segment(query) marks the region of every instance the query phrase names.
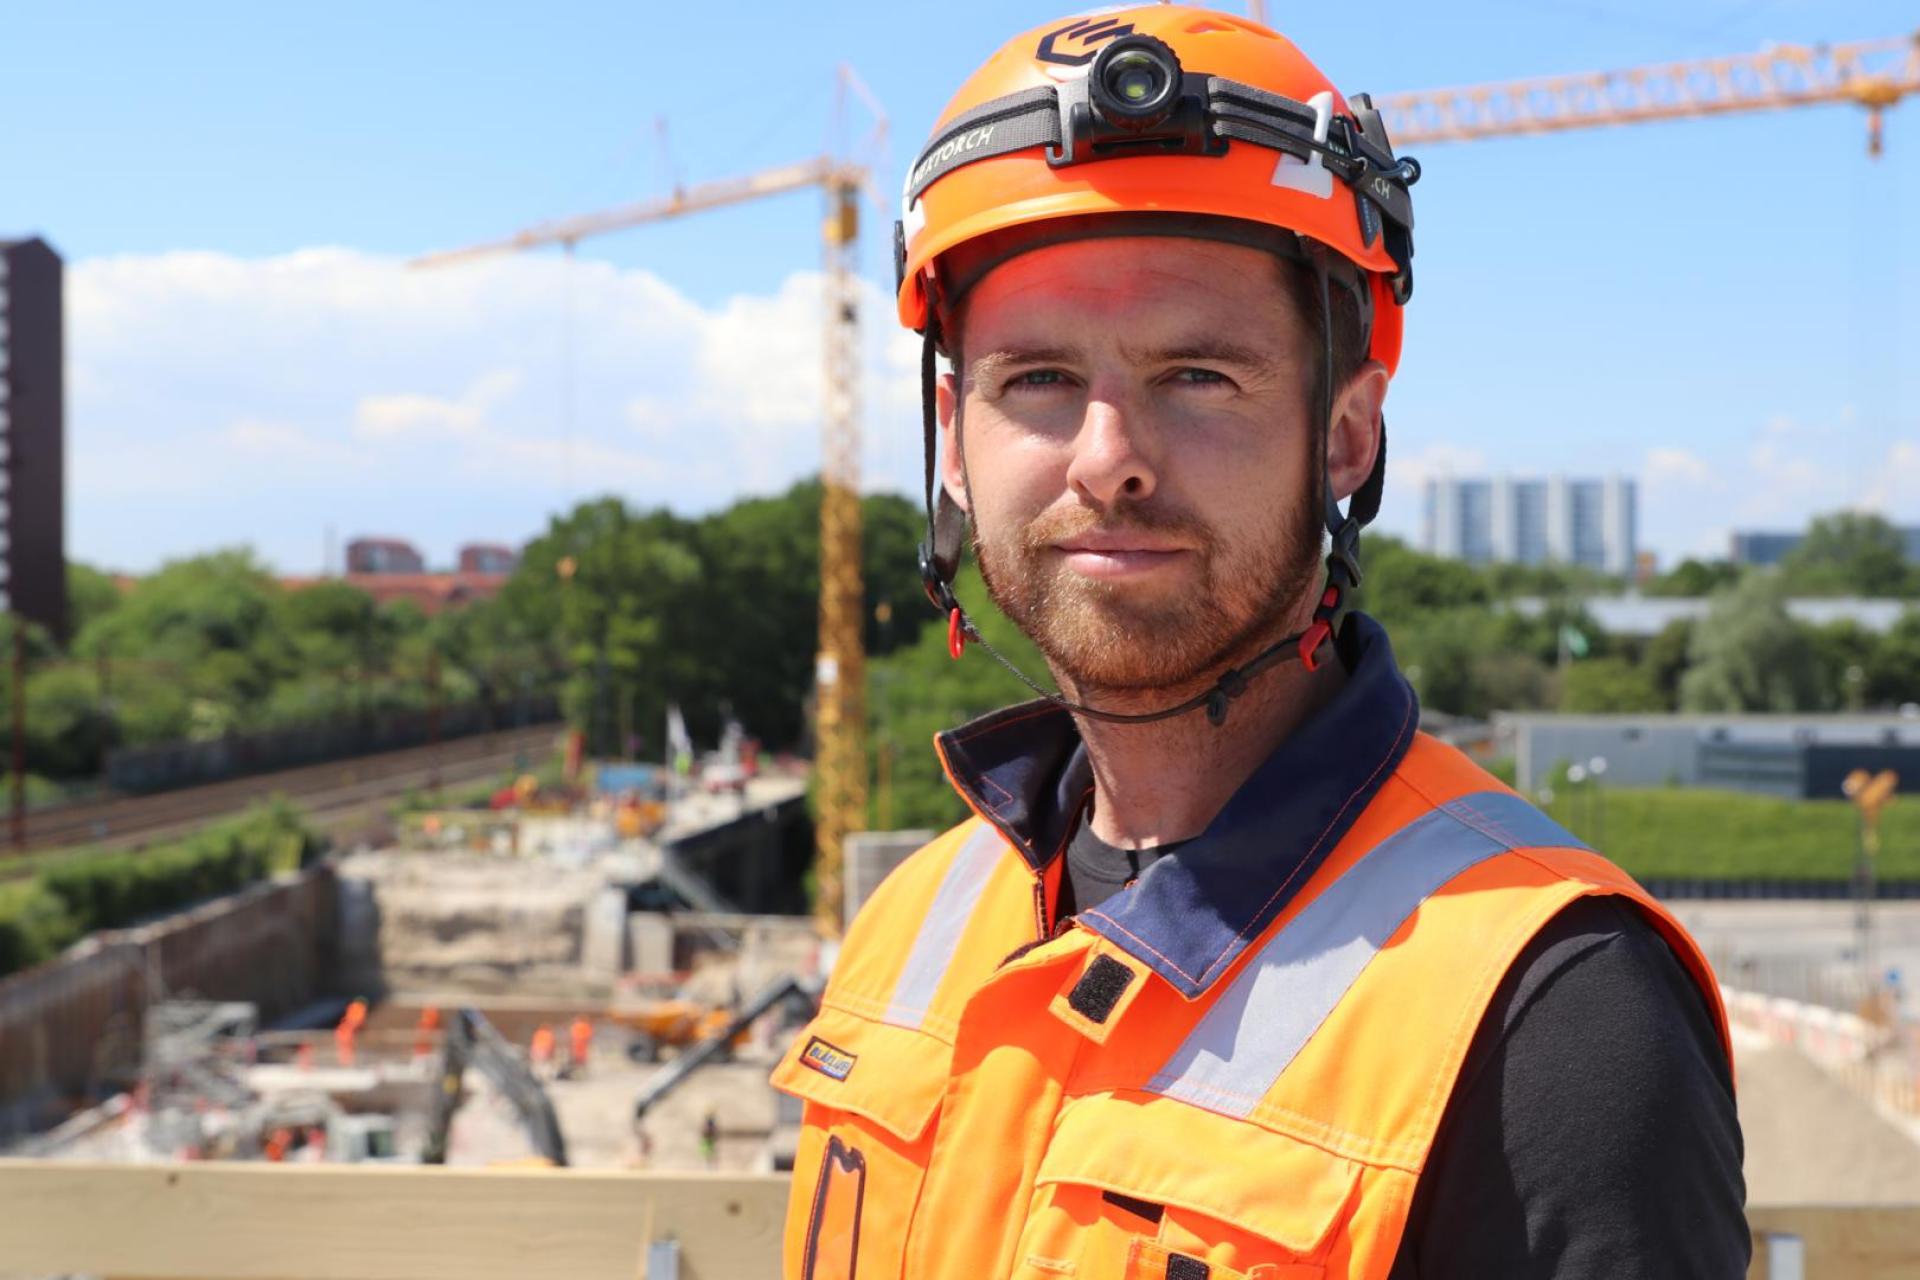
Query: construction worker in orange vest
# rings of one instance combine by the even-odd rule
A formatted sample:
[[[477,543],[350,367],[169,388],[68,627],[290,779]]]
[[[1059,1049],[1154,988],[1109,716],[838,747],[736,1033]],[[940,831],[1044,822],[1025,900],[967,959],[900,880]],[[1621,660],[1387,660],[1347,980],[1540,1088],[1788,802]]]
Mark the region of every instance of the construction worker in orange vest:
[[[541,1023],[531,1035],[529,1054],[534,1073],[538,1078],[546,1079],[551,1077],[556,1044],[556,1036],[550,1024]]]
[[[416,1034],[413,1051],[416,1058],[424,1058],[431,1053],[435,1036],[440,1031],[441,1017],[438,1007],[430,1004],[422,1008],[416,1026]]]
[[[571,1021],[569,1029],[570,1068],[574,1074],[583,1076],[586,1071],[591,1052],[593,1033],[592,1023],[583,1016],[578,1015]]]
[[[959,90],[908,170],[896,243],[901,320],[922,335],[928,531],[921,567],[956,658],[983,639],[952,586],[968,538],[994,604],[1036,643],[1059,689],[939,736],[941,761],[972,816],[915,854],[879,886],[844,938],[817,1015],[774,1071],[775,1086],[806,1101],[783,1258],[786,1276],[810,1280],[1040,1280],[1290,1280],[1309,1277],[1740,1277],[1749,1252],[1726,1020],[1708,964],[1678,923],[1622,872],[1453,749],[1419,732],[1419,705],[1380,625],[1349,608],[1361,577],[1358,532],[1376,514],[1385,477],[1384,408],[1412,285],[1414,160],[1397,156],[1369,99],[1344,97],[1288,40],[1240,15],[1164,5],[1061,18],[1009,41]],[[1550,219],[1516,174],[1510,212]]]
[[[368,1016],[368,1006],[366,1000],[356,998],[349,1004],[335,1030],[337,1063],[342,1066],[353,1066],[355,1059],[355,1048],[357,1036],[365,1024]]]

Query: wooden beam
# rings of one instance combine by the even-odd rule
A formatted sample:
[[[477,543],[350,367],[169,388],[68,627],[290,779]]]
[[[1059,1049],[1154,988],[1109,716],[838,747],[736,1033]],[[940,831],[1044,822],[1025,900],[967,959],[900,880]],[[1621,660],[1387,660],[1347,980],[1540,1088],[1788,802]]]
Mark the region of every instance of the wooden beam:
[[[135,1280],[523,1280],[530,1276],[563,1276],[571,1280],[633,1280],[640,1276],[648,1222],[655,1239],[678,1241],[681,1277],[691,1280],[777,1275],[788,1187],[787,1177],[562,1170],[429,1169],[418,1166],[315,1166],[220,1163],[140,1165],[0,1159],[0,1256],[10,1274],[83,1273]]]

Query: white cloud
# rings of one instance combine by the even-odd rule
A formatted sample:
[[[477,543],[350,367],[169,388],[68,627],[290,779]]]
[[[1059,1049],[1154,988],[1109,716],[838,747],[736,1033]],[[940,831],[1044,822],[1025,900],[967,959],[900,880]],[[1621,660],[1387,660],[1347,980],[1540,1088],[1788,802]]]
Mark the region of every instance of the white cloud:
[[[1648,451],[1643,468],[1644,483],[1651,489],[1671,489],[1677,491],[1702,488],[1718,490],[1724,487],[1714,469],[1697,454],[1685,449],[1656,446]]]
[[[1911,523],[1916,511],[1920,511],[1920,441],[1897,441],[1891,447],[1869,486],[1859,499],[1858,505],[1863,509],[1877,512],[1902,523]]]
[[[702,306],[652,274],[591,260],[522,254],[432,271],[342,248],[314,248],[263,260],[197,252],[87,260],[69,268],[71,531],[75,555],[134,570],[206,547],[248,540],[289,570],[316,567],[325,527],[349,537],[363,527],[402,532],[441,562],[462,539],[531,537],[554,510],[600,492],[693,512],[780,487],[819,468],[822,385],[820,276],[796,272],[768,293]],[[908,490],[917,484],[914,342],[893,328],[890,299],[869,286],[862,295],[867,485]]]
[[[1841,406],[1828,421],[1816,421],[1778,415],[1755,427],[1742,449],[1717,462],[1685,449],[1661,446],[1648,451],[1642,473],[1648,492],[1642,506],[1643,519],[1665,538],[1662,544],[1679,553],[1718,557],[1727,555],[1730,534],[1736,530],[1801,528],[1814,516],[1846,509],[1876,511],[1902,523],[1911,523],[1920,501],[1920,441],[1903,437],[1881,447],[1848,406]]]

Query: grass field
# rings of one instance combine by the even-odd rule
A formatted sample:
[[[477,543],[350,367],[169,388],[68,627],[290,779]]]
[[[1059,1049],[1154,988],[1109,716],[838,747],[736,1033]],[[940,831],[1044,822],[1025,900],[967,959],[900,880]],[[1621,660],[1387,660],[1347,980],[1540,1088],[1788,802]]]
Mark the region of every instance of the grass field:
[[[1845,800],[1787,800],[1735,792],[1683,788],[1622,789],[1561,786],[1546,809],[1558,821],[1638,878],[1732,879],[1737,878],[1845,880],[1851,876],[1857,845],[1857,811]],[[1891,880],[1920,880],[1920,798],[1898,799],[1883,812],[1876,876]]]

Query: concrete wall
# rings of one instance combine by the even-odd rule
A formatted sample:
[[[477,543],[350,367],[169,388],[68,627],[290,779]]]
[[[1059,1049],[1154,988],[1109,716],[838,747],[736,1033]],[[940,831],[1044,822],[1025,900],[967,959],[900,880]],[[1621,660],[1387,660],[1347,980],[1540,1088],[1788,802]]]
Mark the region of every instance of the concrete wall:
[[[929,830],[902,830],[904,831],[852,833],[847,837],[844,856],[843,927],[850,926],[855,916],[885,876],[933,838],[935,833]]]
[[[176,996],[253,1001],[265,1020],[289,1013],[314,998],[333,963],[335,887],[331,866],[321,865],[134,929],[98,933],[54,960],[0,980],[0,1142],[57,1113],[63,1101],[129,1082],[138,1071],[145,1009],[150,1001]]]

